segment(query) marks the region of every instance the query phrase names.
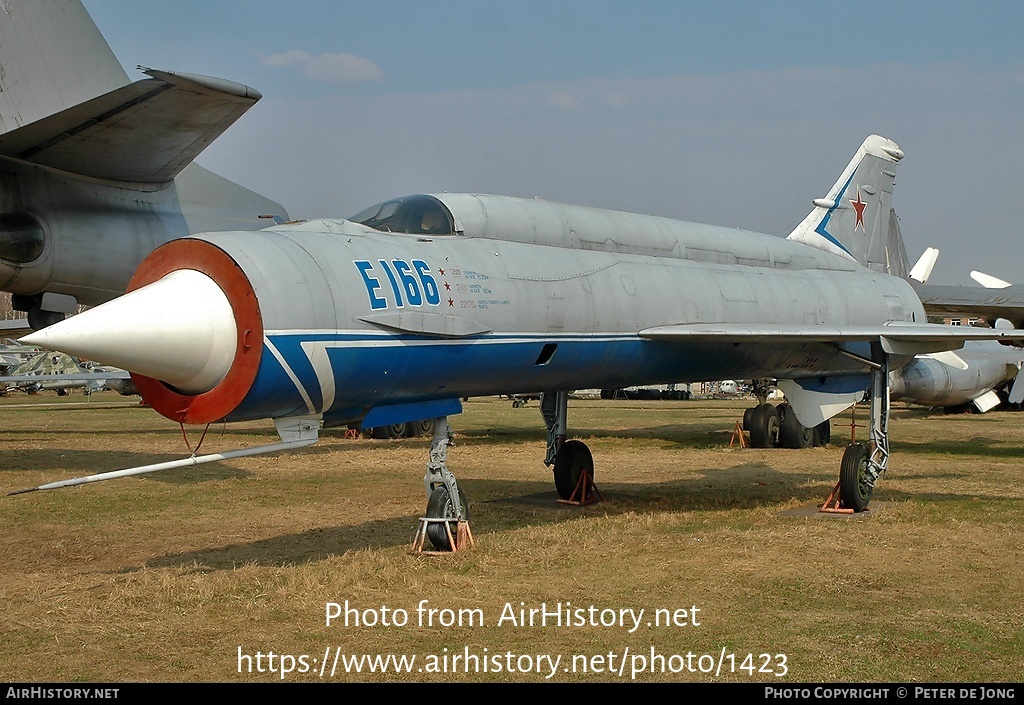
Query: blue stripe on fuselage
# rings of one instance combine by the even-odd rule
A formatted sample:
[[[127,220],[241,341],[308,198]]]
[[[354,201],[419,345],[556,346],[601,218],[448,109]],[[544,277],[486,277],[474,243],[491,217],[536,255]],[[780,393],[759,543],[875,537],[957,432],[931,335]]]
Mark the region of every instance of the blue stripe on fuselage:
[[[821,374],[846,374],[863,369],[849,359],[827,353],[835,347],[720,343],[681,345],[669,342],[645,340],[630,334],[491,334],[465,339],[441,339],[373,332],[344,331],[329,332],[269,332],[254,385],[229,420],[243,420],[310,413],[343,413],[347,417],[377,406],[486,395],[598,388],[730,378],[740,370],[751,376],[775,376],[775,371],[806,364],[806,356],[822,361]],[[320,383],[333,384],[333,400],[326,410]],[[558,344],[548,360],[545,345]],[[270,352],[268,345],[277,351],[284,364]],[[330,379],[317,378],[317,369]]]
[[[469,339],[443,340],[404,335],[345,332],[322,333],[317,332],[269,334],[268,338],[290,369],[292,376],[265,347],[257,377],[248,395],[229,418],[239,420],[324,411],[321,384],[307,351],[324,346],[334,384],[334,399],[331,409],[362,407],[476,395],[613,386],[678,381],[681,367],[706,368],[712,360],[693,360],[676,346],[647,342],[634,335],[490,335]],[[536,364],[546,344],[557,343],[556,351],[547,364]],[[309,409],[293,378],[299,383],[314,409]]]

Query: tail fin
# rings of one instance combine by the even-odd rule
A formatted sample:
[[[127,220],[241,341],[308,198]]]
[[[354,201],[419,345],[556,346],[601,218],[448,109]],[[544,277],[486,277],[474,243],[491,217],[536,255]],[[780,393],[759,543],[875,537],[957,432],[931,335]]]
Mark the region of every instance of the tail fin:
[[[1011,283],[994,276],[975,270],[970,273],[971,278],[986,288],[993,289],[1000,289],[1010,287]]]
[[[8,132],[114,90],[128,83],[127,75],[79,0],[4,0],[0,5],[0,132]]]
[[[915,264],[909,274],[909,278],[921,283],[926,283],[936,263],[939,252],[938,248],[928,247]]]
[[[864,142],[826,197],[814,200],[815,208],[793,231],[787,238],[854,260],[877,271],[889,271],[900,276],[906,276],[906,256],[904,251],[901,275],[894,270],[901,267],[891,259],[902,247],[898,232],[898,220],[895,227],[895,238],[898,242],[899,248],[892,247],[891,202],[895,176],[894,166],[905,155],[895,142],[872,134]]]

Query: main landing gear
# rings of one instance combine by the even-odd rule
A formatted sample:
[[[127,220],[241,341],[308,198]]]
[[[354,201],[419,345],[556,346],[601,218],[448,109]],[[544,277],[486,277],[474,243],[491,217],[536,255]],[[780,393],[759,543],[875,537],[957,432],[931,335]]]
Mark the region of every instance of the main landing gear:
[[[839,479],[831,494],[820,509],[825,512],[859,513],[867,510],[875,485],[880,477],[886,472],[889,458],[888,423],[890,410],[888,357],[880,343],[871,343],[871,359],[844,351],[845,355],[862,362],[870,368],[871,382],[868,395],[870,409],[869,420],[869,443],[851,443],[845,450],[841,461]]]
[[[790,406],[786,403],[775,406],[766,402],[745,410],[743,420],[743,429],[749,431],[751,447],[758,448],[780,447],[796,449],[828,445],[831,435],[829,419],[814,427],[804,427],[797,419]]]
[[[870,357],[865,357],[841,349],[842,354],[867,366],[870,370],[871,384],[867,394],[870,404],[869,443],[852,443],[845,450],[841,463],[838,483],[822,507],[822,511],[838,511],[848,513],[858,513],[866,510],[877,481],[886,472],[889,457],[888,422],[890,409],[888,378],[889,363],[887,354],[879,343],[872,343]],[[828,420],[812,428],[802,426],[787,403],[775,407],[763,402],[744,411],[743,428],[750,432],[751,447],[765,448],[769,447],[802,448],[827,444],[830,440],[830,426]]]
[[[547,430],[547,450],[544,464],[553,468],[555,486],[561,501],[574,504],[589,504],[600,500],[601,496],[594,482],[594,466],[592,454],[589,449],[583,442],[576,440],[566,440],[568,391],[546,392],[541,395],[541,411]]]
[[[871,368],[871,386],[869,390],[869,444],[853,443],[846,448],[841,462],[839,480],[837,484],[839,508],[859,513],[867,509],[877,479],[887,470],[889,456],[888,427],[890,408],[888,357],[879,343],[871,343],[871,359],[858,358]]]

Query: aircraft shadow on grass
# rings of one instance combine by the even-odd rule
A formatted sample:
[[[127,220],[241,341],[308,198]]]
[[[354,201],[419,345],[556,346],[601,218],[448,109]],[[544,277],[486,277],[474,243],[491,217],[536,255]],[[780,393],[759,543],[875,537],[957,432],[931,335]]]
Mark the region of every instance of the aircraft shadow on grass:
[[[556,502],[557,494],[541,481],[477,480],[466,478],[465,485],[475,496],[488,498],[470,504],[470,523],[478,541],[489,535],[538,526],[554,525],[589,517],[595,519],[632,513],[706,512],[727,509],[747,509],[797,500],[809,504],[820,503],[831,488],[830,481],[820,474],[782,473],[762,462],[751,462],[724,468],[704,468],[699,471],[703,476],[670,482],[643,484],[610,482],[599,485],[607,501],[587,507],[572,507]],[[378,519],[347,526],[321,527],[302,532],[160,556],[146,562],[145,568],[193,566],[205,570],[230,570],[249,564],[264,566],[282,566],[340,556],[351,550],[384,549],[410,545],[417,521],[415,514]],[[127,573],[142,568],[124,568]]]

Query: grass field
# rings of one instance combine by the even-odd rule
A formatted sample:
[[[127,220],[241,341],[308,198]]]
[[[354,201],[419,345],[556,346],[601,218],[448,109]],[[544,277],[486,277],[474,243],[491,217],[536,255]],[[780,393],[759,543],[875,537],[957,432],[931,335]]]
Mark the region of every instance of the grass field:
[[[556,503],[550,471],[543,466],[544,436],[536,404],[519,410],[495,399],[473,399],[452,422],[458,435],[449,460],[470,500],[476,549],[437,557],[408,555],[412,534],[425,505],[422,477],[429,441],[348,440],[330,431],[312,449],[0,499],[0,678],[7,681],[271,681],[290,665],[289,681],[590,681],[1019,681],[1024,670],[1023,416],[1007,412],[949,417],[898,408],[891,423],[893,459],[866,515],[851,519],[820,516],[806,509],[822,502],[834,483],[849,427],[848,413],[833,427],[833,446],[800,451],[729,449],[730,434],[744,401],[646,402],[573,401],[569,428],[592,447],[603,503],[581,509]],[[150,411],[105,395],[56,411],[36,404],[57,397],[0,399],[4,460],[0,486],[4,491],[188,455],[179,428]],[[211,428],[202,452],[229,450],[277,440],[271,423]],[[408,673],[343,671],[349,654],[415,656]],[[517,611],[540,608],[572,611],[585,624],[520,624]],[[327,603],[346,603],[376,626],[325,622]]]

